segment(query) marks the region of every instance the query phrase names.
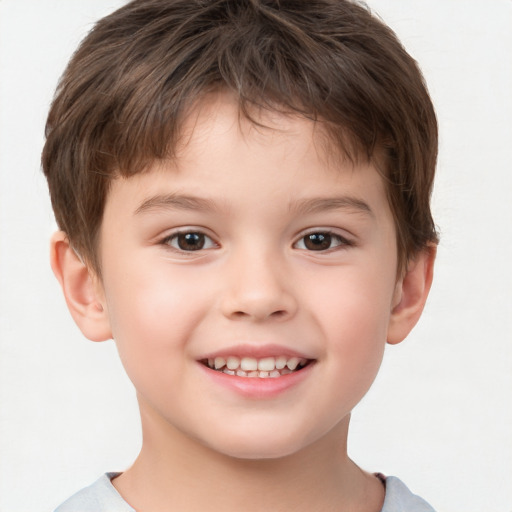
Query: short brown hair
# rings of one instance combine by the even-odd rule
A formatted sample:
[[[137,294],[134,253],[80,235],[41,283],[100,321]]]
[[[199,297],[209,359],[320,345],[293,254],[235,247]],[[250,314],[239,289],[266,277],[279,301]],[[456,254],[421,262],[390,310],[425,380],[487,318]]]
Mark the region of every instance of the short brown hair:
[[[221,88],[232,91],[239,101],[241,113],[247,116],[253,106],[293,112],[324,123],[344,154],[371,159],[378,150],[385,154],[384,175],[397,232],[398,256],[401,263],[438,239],[429,207],[437,154],[437,122],[431,101],[417,63],[408,55],[393,32],[363,6],[350,0],[134,0],[97,23],[78,48],[61,79],[48,117],[42,161],[57,222],[79,254],[99,273],[96,243],[111,178],[142,172],[153,160],[171,158],[187,108],[205,93]]]

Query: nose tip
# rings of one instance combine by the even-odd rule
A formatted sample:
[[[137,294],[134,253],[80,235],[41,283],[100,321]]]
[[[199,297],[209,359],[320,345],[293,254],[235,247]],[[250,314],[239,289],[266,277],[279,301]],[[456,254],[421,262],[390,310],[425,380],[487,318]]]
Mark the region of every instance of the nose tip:
[[[262,265],[245,266],[236,270],[232,269],[231,279],[225,282],[225,290],[222,305],[224,315],[233,320],[246,320],[263,321],[267,320],[280,321],[287,319],[294,315],[297,308],[296,300],[291,288],[291,281],[284,276],[284,271],[275,262]]]

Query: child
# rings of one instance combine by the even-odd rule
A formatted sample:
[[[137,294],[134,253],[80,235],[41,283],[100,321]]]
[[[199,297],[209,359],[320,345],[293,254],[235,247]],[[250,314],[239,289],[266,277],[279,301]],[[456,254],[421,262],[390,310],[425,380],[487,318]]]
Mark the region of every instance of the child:
[[[401,343],[419,319],[430,288],[437,238],[429,207],[437,150],[436,118],[419,69],[390,30],[360,5],[347,0],[135,0],[99,22],[76,51],[62,79],[49,115],[43,165],[60,231],[52,238],[51,262],[73,318],[87,338],[98,341],[114,338],[124,366],[138,393],[144,444],[133,466],[123,473],[108,473],[58,508],[58,512],[289,510],[302,511],[431,511],[431,507],[396,478],[364,472],[347,457],[347,440],[350,412],[368,390],[377,373],[386,343]]]

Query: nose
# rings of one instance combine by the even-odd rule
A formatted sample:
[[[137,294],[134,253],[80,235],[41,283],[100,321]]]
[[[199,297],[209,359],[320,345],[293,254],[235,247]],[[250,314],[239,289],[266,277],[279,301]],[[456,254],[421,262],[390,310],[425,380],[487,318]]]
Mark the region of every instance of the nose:
[[[231,320],[273,321],[289,319],[295,315],[297,308],[297,301],[292,289],[293,285],[292,280],[288,274],[285,263],[275,255],[265,254],[250,254],[245,253],[232,258],[227,262],[228,270],[228,277],[223,283],[224,288],[222,296],[222,313]]]

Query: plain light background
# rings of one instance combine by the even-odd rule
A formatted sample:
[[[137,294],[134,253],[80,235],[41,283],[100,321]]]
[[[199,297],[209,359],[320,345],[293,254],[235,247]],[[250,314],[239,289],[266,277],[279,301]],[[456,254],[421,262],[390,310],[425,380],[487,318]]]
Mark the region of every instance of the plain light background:
[[[380,375],[370,392],[354,412],[349,443],[351,456],[366,469],[397,475],[441,512],[512,512],[512,2],[508,0],[369,0],[369,4],[397,33],[408,50],[420,62],[438,111],[441,139],[438,175],[433,201],[434,213],[442,235],[433,290],[421,322],[404,344],[388,348]],[[57,80],[76,45],[96,20],[122,4],[119,0],[0,0],[0,512],[46,512],[106,471],[124,470],[136,456],[140,443],[140,430],[134,392],[120,365],[112,342],[97,344],[86,341],[72,322],[48,264],[48,239],[55,227],[39,162],[45,118]]]

